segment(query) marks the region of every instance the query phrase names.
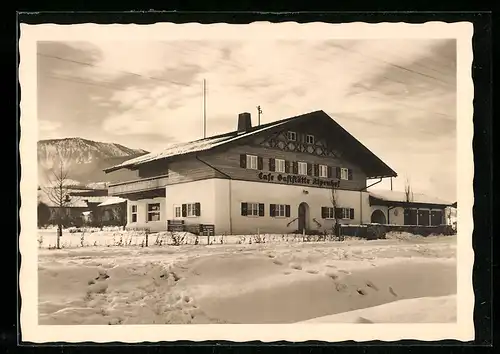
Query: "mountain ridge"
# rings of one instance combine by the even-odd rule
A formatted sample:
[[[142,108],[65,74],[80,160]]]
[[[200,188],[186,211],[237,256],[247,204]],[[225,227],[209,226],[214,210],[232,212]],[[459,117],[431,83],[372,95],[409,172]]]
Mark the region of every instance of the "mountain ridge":
[[[148,153],[147,150],[130,148],[121,144],[96,141],[78,137],[65,137],[67,138],[49,139],[42,139],[37,142],[37,149],[38,175],[39,183],[47,181],[49,175],[53,172],[55,168],[60,166],[61,161],[67,170],[69,179],[74,180],[82,184],[102,183],[105,182],[111,183],[138,178],[136,172],[126,170],[118,171],[108,174],[103,173],[103,169],[119,164],[129,159],[137,157]]]

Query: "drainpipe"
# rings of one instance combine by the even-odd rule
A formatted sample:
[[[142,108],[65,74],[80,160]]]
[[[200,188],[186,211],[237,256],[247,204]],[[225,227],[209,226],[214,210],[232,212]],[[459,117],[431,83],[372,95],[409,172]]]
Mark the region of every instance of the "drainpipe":
[[[231,190],[232,192],[232,186],[231,182],[232,180],[231,176],[230,176],[203,160],[201,160],[196,154],[196,159],[210,168],[218,172],[224,176],[228,178],[229,182],[229,223],[230,233],[232,236],[232,195]]]
[[[366,186],[359,190],[360,192],[360,225],[364,224],[363,223],[363,218],[362,209],[363,211],[362,204],[363,206],[362,197],[362,192],[367,190],[369,188],[381,182],[382,182],[383,178],[381,176],[378,181],[373,183],[370,185]]]
[[[393,208],[397,208],[394,206],[390,206],[392,207],[388,207],[387,211],[388,209],[387,219],[387,223],[390,224],[390,210],[395,209]]]

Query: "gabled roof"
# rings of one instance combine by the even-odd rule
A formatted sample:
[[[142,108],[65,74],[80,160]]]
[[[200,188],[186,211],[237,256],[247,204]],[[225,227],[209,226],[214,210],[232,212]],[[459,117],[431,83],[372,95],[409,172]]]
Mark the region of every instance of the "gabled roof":
[[[369,192],[370,197],[375,199],[379,201],[401,203],[407,203],[406,197],[406,193],[401,191],[381,190],[373,190]],[[451,202],[447,201],[420,193],[412,193],[412,195],[410,203],[417,204],[422,204],[445,205],[451,205]]]
[[[154,161],[213,150],[230,144],[239,142],[245,139],[257,136],[263,133],[289,125],[301,123],[306,123],[308,119],[313,119],[317,120],[313,124],[320,123],[325,129],[325,133],[331,136],[337,141],[342,142],[338,149],[345,148],[343,152],[345,156],[357,162],[365,171],[370,178],[387,177],[394,177],[398,174],[389,167],[360,142],[344,129],[328,115],[324,111],[320,110],[288,118],[254,127],[243,133],[235,131],[189,142],[176,144],[169,147],[158,153],[149,153],[126,161],[120,164],[103,170],[107,173],[124,168],[131,169],[136,169],[141,165]]]

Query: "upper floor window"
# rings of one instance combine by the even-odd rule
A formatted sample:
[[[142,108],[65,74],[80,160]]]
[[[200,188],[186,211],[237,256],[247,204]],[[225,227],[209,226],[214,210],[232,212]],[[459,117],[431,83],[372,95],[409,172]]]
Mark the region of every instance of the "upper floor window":
[[[349,178],[349,169],[347,168],[341,168],[340,173],[340,178],[343,180],[348,180]]]
[[[297,140],[297,136],[296,132],[290,131],[289,132],[288,130],[287,135],[288,140],[292,141],[296,141]]]
[[[275,159],[275,168],[276,172],[285,173],[285,160],[281,159]]]
[[[246,163],[246,167],[249,169],[257,169],[258,167],[258,157],[254,155],[247,155],[246,158],[247,159]]]
[[[326,178],[328,177],[328,167],[325,165],[319,165],[319,177]]]
[[[298,162],[298,174],[303,175],[307,175],[307,163],[303,162]]]
[[[314,144],[314,136],[309,134],[307,135],[306,136],[306,143],[309,144]]]

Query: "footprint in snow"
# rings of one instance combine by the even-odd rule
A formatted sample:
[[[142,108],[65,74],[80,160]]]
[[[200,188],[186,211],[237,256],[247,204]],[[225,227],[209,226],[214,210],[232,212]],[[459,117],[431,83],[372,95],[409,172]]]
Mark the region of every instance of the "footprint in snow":
[[[377,286],[370,281],[367,281],[366,283],[366,287],[367,286],[377,291],[379,290]]]

